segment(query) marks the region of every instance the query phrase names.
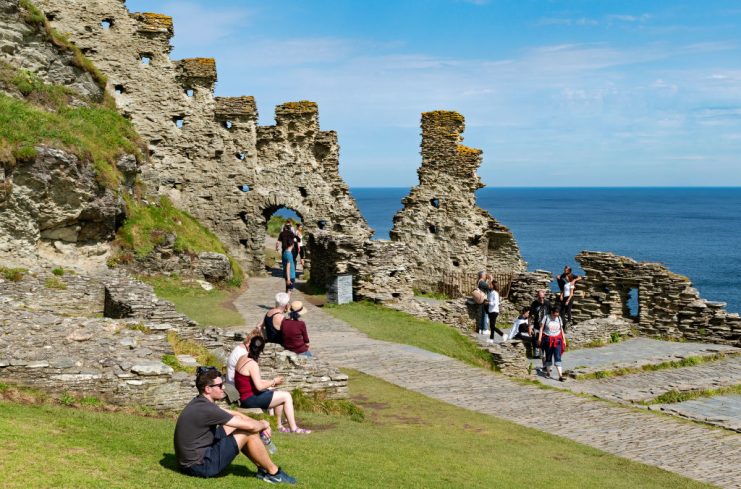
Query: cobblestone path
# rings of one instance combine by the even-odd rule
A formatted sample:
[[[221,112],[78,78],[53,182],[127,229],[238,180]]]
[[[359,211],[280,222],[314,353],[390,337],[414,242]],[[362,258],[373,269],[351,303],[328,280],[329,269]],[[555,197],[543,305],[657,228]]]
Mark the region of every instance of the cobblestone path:
[[[622,457],[657,466],[684,476],[729,488],[741,488],[741,435],[582,397],[564,391],[547,391],[514,382],[502,376],[469,366],[450,358],[413,347],[371,339],[348,325],[304,301],[308,313],[306,317],[313,351],[334,365],[356,369],[408,389],[458,406],[494,416],[570,439]],[[234,302],[251,327],[265,313],[266,307],[272,304],[274,294],[283,289],[280,280],[273,278],[255,278],[250,280],[250,288]],[[563,416],[551,416],[553,409],[543,410],[544,399]]]

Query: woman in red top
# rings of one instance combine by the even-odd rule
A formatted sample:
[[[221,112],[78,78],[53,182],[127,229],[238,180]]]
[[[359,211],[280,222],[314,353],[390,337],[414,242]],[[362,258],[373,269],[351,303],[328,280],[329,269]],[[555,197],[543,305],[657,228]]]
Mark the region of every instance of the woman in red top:
[[[276,414],[279,431],[306,434],[312,431],[298,427],[295,420],[293,402],[291,394],[285,391],[274,391],[270,389],[283,383],[284,379],[280,376],[268,381],[261,378],[258,361],[265,345],[265,340],[259,336],[255,336],[250,341],[247,355],[242,356],[236,364],[234,382],[240,396],[240,407],[265,409],[274,408]],[[289,425],[288,429],[283,426],[283,412]]]
[[[286,319],[284,319],[281,325],[282,337],[282,346],[286,349],[295,353],[308,357],[313,356],[309,349],[310,347],[309,339],[305,322],[301,319],[306,311],[301,301],[293,301],[290,306],[290,311]]]

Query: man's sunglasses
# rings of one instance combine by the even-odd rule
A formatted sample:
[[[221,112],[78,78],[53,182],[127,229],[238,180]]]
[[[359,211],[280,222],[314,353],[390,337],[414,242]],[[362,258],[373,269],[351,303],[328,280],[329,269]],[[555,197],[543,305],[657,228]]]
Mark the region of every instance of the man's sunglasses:
[[[213,387],[223,389],[223,382],[216,384],[210,384],[206,386],[208,387]]]

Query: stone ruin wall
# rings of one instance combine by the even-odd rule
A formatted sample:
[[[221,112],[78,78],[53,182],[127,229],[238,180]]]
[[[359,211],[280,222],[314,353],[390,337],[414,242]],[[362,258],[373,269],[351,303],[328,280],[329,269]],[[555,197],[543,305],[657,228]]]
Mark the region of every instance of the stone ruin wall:
[[[670,338],[717,343],[741,346],[741,319],[737,313],[728,313],[725,309],[725,303],[703,300],[688,278],[672,272],[659,263],[639,262],[627,257],[618,256],[611,253],[585,251],[577,255],[576,259],[586,274],[577,284],[573,315],[576,323],[603,317],[623,318],[633,323],[640,334]],[[631,293],[638,292],[638,316],[633,316],[628,304]]]
[[[116,271],[100,276],[66,275],[58,279],[66,284],[66,289],[49,288],[45,283],[54,276],[46,269],[35,269],[18,282],[0,281],[0,379],[52,393],[72,392],[96,397],[118,405],[138,404],[160,410],[180,409],[196,394],[193,374],[174,370],[163,362],[163,356],[175,354],[166,336],[169,332],[202,345],[223,360],[237,343],[233,332],[201,327],[175,310],[171,303],[156,298],[151,287]],[[348,394],[346,375],[317,358],[305,359],[285,350],[277,345],[270,345],[259,362],[267,376],[285,376],[287,390],[298,388],[305,392],[320,392],[328,398],[346,398]],[[179,357],[184,366],[195,365],[195,358]]]
[[[70,37],[109,78],[108,87],[123,114],[131,120],[150,148],[151,164],[142,168],[143,178],[151,192],[169,197],[215,232],[250,273],[262,273],[266,221],[275,210],[285,207],[295,210],[305,224],[308,248],[313,264],[312,279],[326,285],[335,273],[354,273],[357,295],[382,302],[410,296],[412,279],[452,268],[474,270],[487,266],[497,270],[525,267],[511,233],[475,204],[474,191],[481,186],[475,172],[481,162],[481,151],[459,146],[464,118],[453,112],[434,112],[423,115],[422,165],[419,186],[404,200],[405,210],[400,212],[391,242],[370,242],[371,232],[339,174],[339,148],[335,131],[320,131],[317,105],[311,102],[290,102],[277,107],[275,126],[258,126],[255,100],[251,97],[213,97],[217,77],[215,60],[207,58],[169,60],[174,29],[171,18],[162,14],[130,13],[121,0],[38,0],[53,25]],[[441,199],[440,209],[429,210],[431,198]],[[439,233],[430,233],[430,225],[438,226]],[[415,259],[412,267],[405,264],[412,255]]]
[[[463,116],[455,112],[435,111],[422,114],[422,141],[421,146],[422,164],[418,171],[419,183],[403,200],[404,208],[395,215],[393,228],[390,233],[392,241],[403,242],[408,246],[411,272],[417,284],[431,286],[444,271],[477,272],[484,269],[496,272],[521,272],[526,268],[513,235],[487,212],[476,205],[475,191],[483,187],[476,172],[482,161],[482,151],[460,144],[465,125]]]
[[[338,172],[338,145],[335,131],[320,131],[316,104],[309,102],[286,103],[276,108],[276,126],[258,126],[256,105],[253,97],[213,97],[217,75],[215,61],[209,57],[173,61],[169,57],[174,30],[171,17],[159,14],[129,12],[121,0],[39,0],[40,4],[55,27],[68,35],[109,78],[108,88],[123,114],[130,119],[150,147],[151,165],[142,168],[142,177],[152,193],[169,196],[175,204],[192,214],[218,235],[231,254],[240,260],[251,273],[262,273],[266,220],[277,208],[290,207],[302,217],[308,234],[316,233],[322,227],[336,234],[349,236],[359,249],[372,234]]]

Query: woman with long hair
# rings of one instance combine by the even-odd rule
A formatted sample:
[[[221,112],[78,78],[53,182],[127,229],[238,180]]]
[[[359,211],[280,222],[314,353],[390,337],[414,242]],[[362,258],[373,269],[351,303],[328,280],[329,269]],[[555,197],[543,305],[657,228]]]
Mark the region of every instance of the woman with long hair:
[[[500,305],[500,297],[498,284],[494,281],[492,276],[488,274],[489,290],[486,305],[487,303],[487,310],[490,332],[490,337],[487,341],[488,344],[494,344],[494,334],[496,333],[500,335],[505,342],[508,338],[506,334],[495,325],[500,311],[499,307]]]
[[[293,402],[291,394],[285,391],[274,391],[269,389],[284,383],[283,377],[276,377],[271,380],[262,379],[258,362],[265,345],[265,340],[259,336],[255,336],[250,341],[247,355],[242,356],[237,363],[234,380],[235,385],[240,395],[240,407],[265,409],[274,408],[277,419],[278,431],[285,433],[308,434],[312,431],[298,427],[295,420]],[[283,416],[284,412],[288,424],[287,428],[283,426]]]

